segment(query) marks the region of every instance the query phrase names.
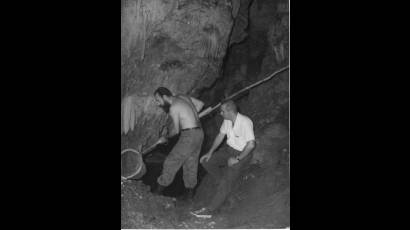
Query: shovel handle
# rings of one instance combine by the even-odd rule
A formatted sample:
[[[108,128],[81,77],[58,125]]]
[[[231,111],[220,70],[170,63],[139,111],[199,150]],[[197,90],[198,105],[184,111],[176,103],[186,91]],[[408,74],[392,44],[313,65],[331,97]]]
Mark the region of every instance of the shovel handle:
[[[144,155],[152,151],[156,146],[160,144],[158,141],[146,149],[142,152],[142,155]]]

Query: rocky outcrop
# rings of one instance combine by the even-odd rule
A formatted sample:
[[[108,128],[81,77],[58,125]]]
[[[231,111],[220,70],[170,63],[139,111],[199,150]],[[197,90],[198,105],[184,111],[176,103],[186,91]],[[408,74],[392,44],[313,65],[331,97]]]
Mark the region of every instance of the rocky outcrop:
[[[262,79],[271,73],[289,64],[288,59],[289,48],[288,27],[289,14],[286,10],[287,2],[280,0],[273,1],[261,0],[256,0],[252,5],[250,11],[251,22],[250,29],[249,54],[247,78],[242,78],[244,82],[251,80],[253,82]],[[242,108],[246,108],[246,112],[256,121],[255,128],[261,128],[271,123],[281,123],[288,128],[289,92],[289,70],[279,74],[271,80],[250,91],[248,96],[239,102]],[[241,75],[234,75],[237,77]]]
[[[234,0],[232,1],[233,9],[232,14],[234,18],[234,25],[230,39],[230,45],[241,42],[248,36],[247,32],[245,31],[248,26],[248,22],[249,8],[250,5],[253,0]]]
[[[187,93],[193,96],[198,96],[198,92],[201,88],[210,86],[219,75],[223,59],[225,55],[233,22],[232,17],[232,5],[230,1],[192,0],[122,0],[121,9],[121,64],[122,134],[127,134],[122,137],[122,143],[128,147],[137,147],[137,145],[153,143],[167,121],[163,113],[154,103],[152,93],[157,87],[162,86],[168,87],[174,94]]]
[[[232,221],[236,220],[240,228],[266,228],[288,226],[289,222],[289,114],[289,71],[284,71],[272,79],[241,95],[234,101],[239,105],[240,112],[250,117],[253,121],[257,145],[253,153],[253,164],[243,172],[232,193],[224,204],[223,209],[232,214]],[[289,64],[288,59],[289,46],[288,29],[288,21],[289,17],[287,5],[287,1],[279,0],[253,0],[249,10],[249,36],[245,42],[233,45],[230,49],[223,75],[218,84],[202,96],[208,100],[215,102],[255,82],[264,78],[273,72]],[[197,202],[208,203],[215,191],[214,182],[210,176],[206,175],[202,180],[197,190]],[[205,151],[209,149],[213,139],[216,135],[222,122],[220,115],[205,121],[206,132],[212,140],[205,143]],[[272,226],[265,225],[270,222]]]
[[[213,104],[247,86],[264,78],[275,71],[289,64],[288,58],[289,48],[289,39],[288,35],[289,21],[289,14],[287,1],[281,0],[253,0],[249,9],[249,28],[247,29],[249,36],[244,42],[232,45],[228,52],[228,56],[226,59],[222,78],[218,79],[218,83],[206,91],[201,95],[203,100],[208,101]],[[238,96],[235,100],[239,107],[241,112],[252,119],[256,130],[262,129],[271,124],[276,123],[280,123],[288,129],[289,118],[289,71],[284,71],[276,76],[272,79],[253,89]],[[218,116],[214,116],[213,119],[208,119],[204,120],[206,129],[205,131],[212,139],[217,134],[219,126],[222,122]],[[205,140],[205,148],[209,149],[212,141]],[[237,30],[234,26],[233,31]]]
[[[122,111],[134,111],[134,115],[122,113],[122,117],[134,122],[133,129],[129,125],[127,135],[122,135],[122,146],[134,148],[141,144],[149,145],[163,130],[164,125],[170,122],[153,103],[151,95],[154,89],[161,85],[168,87],[175,93],[189,93],[194,96],[199,96],[208,105],[213,105],[223,98],[263,78],[276,70],[288,65],[289,40],[288,35],[288,6],[286,0],[235,0],[231,1],[193,0],[178,1],[164,0],[139,2],[135,0],[132,7],[143,6],[144,12],[150,12],[149,3],[161,8],[154,17],[147,13],[142,17],[147,23],[145,35],[128,28],[132,25],[143,26],[129,19],[131,14],[135,15],[137,11],[128,9],[131,5],[122,4],[122,12],[135,12],[123,14],[122,35],[122,105]],[[229,224],[220,226],[224,228],[276,228],[289,226],[289,118],[289,72],[285,71],[269,81],[247,92],[235,99],[242,113],[250,117],[254,123],[257,146],[253,153],[253,164],[243,171],[231,194],[222,208],[222,215]],[[180,227],[175,224],[183,222],[180,217],[175,216],[175,208],[169,205],[152,208],[147,207],[139,211],[145,204],[135,204],[131,207],[124,204],[122,226],[165,227]],[[207,205],[215,192],[215,183],[210,176],[199,175],[200,181],[194,203],[199,206]],[[208,151],[222,122],[222,118],[214,114],[202,119],[206,136],[202,151]],[[153,210],[165,210],[167,214],[148,214]],[[133,198],[123,202],[149,200],[144,197],[139,199]],[[223,67],[221,64],[229,44],[230,46]],[[125,105],[131,100],[135,106],[131,109]],[[189,226],[196,226],[198,220],[193,220]],[[251,4],[250,8],[242,8],[247,2]],[[125,197],[138,192],[125,192]],[[131,219],[138,220],[138,223],[129,223]],[[122,122],[122,134],[126,127]],[[152,23],[150,17],[154,18],[157,23]],[[218,78],[220,71],[224,71],[222,76]],[[150,196],[147,189],[143,194]],[[142,39],[146,43],[136,42]],[[154,204],[155,199],[148,201]],[[161,217],[153,222],[156,216]],[[147,226],[147,222],[155,225]],[[230,34],[231,40],[227,41]]]

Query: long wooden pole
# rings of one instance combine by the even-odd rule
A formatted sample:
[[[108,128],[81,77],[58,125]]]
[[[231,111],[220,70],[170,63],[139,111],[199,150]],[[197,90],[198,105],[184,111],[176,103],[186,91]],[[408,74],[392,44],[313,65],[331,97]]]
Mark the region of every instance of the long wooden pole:
[[[240,90],[224,99],[219,103],[216,105],[212,107],[209,107],[200,113],[199,116],[201,118],[209,114],[213,111],[215,110],[222,105],[222,103],[227,101],[233,98],[241,93],[257,86],[271,79],[276,75],[281,72],[282,72],[290,67],[288,66],[285,67],[280,69],[271,74],[265,78],[259,81]],[[157,145],[161,144],[161,143],[157,141],[142,152],[141,155],[144,155],[150,152],[154,149],[155,149]]]
[[[274,72],[265,78],[250,85],[240,90],[224,99],[219,103],[216,105],[212,107],[209,107],[200,113],[199,116],[200,118],[205,116],[209,114],[213,111],[219,107],[225,102],[244,92],[245,91],[249,90],[271,79],[276,75],[281,72],[288,69],[289,67],[290,66],[286,66]]]

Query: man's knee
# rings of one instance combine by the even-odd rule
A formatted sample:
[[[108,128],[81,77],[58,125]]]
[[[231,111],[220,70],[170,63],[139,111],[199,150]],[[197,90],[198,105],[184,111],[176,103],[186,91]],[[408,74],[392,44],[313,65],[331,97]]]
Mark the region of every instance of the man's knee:
[[[172,182],[168,177],[167,179],[167,175],[160,175],[162,176],[158,177],[157,182],[158,184],[163,186],[167,186]]]
[[[186,188],[194,188],[196,186],[197,182],[197,174],[195,170],[184,170],[183,174],[183,178],[184,182]]]
[[[184,180],[184,184],[186,188],[195,188],[196,184],[197,184],[197,180],[196,177],[193,177],[189,178],[185,178]]]
[[[208,171],[209,165],[209,163],[207,162],[201,162],[202,167]]]
[[[228,167],[228,169],[226,171],[225,177],[227,181],[235,180],[240,174],[240,168],[238,167]]]
[[[212,173],[216,171],[219,171],[219,166],[213,162],[209,162],[208,160],[208,162],[204,162],[203,161],[202,166],[208,173]]]

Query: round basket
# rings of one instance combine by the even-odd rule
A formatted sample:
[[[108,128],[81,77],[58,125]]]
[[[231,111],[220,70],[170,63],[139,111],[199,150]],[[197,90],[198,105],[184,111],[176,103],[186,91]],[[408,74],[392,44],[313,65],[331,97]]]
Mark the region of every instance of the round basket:
[[[146,167],[143,161],[142,156],[139,152],[133,149],[126,149],[121,152],[121,177],[124,179],[140,179],[146,172]]]

